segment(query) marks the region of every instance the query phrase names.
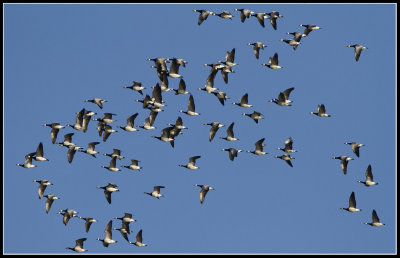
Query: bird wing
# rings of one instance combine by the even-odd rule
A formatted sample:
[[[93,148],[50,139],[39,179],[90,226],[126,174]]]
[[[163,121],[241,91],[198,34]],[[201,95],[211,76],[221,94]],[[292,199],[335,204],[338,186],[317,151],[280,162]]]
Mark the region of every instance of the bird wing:
[[[215,136],[215,135],[218,130],[219,129],[218,124],[213,124],[213,125],[210,130],[209,137],[209,141],[211,142]]]
[[[349,207],[353,207],[356,208],[356,201],[354,192],[352,192],[349,199]]]
[[[197,159],[201,157],[202,156],[194,156],[189,158],[189,163],[193,164],[194,166],[195,164]]]
[[[226,131],[228,136],[233,138],[234,136],[233,128],[234,124],[234,123],[233,121],[229,127],[228,127]]]
[[[341,161],[341,166],[342,170],[345,175],[347,174],[347,167],[348,161],[346,161],[345,159]]]
[[[293,167],[293,166],[290,159],[289,160],[285,160],[289,166]]]
[[[36,152],[36,156],[39,157],[43,157],[43,146],[42,142],[40,142],[37,148]]]
[[[285,142],[285,148],[291,150],[292,148],[293,141],[291,137],[289,137]]]
[[[258,46],[254,45],[253,51],[255,55],[256,58],[259,59],[259,54],[260,50],[259,52],[260,48]]]
[[[137,233],[136,237],[136,241],[139,243],[142,243],[142,229]]]
[[[57,129],[53,128],[51,131],[51,140],[53,144],[56,142],[57,134],[58,136],[59,129]]]
[[[68,158],[68,162],[71,163],[74,157],[76,150],[75,151],[75,146],[70,146],[68,150],[67,156]]]
[[[110,205],[111,203],[111,193],[113,193],[106,190],[104,190],[104,192],[106,199],[107,200]]]
[[[110,220],[106,227],[104,233],[105,231],[105,239],[112,239],[112,220]]]
[[[274,29],[275,30],[277,30],[277,25],[276,18],[274,18],[270,17],[270,22],[272,26]]]
[[[266,139],[264,138],[263,138],[259,140],[255,143],[255,148],[256,150],[263,151],[263,141]]]
[[[369,165],[365,173],[366,179],[366,181],[373,181],[373,177],[371,165]]]
[[[379,222],[379,218],[375,210],[373,210],[372,213],[372,222],[374,223],[375,222]]]
[[[49,198],[48,198],[46,202],[46,213],[48,213],[51,208],[52,204],[54,200],[55,199]]]
[[[288,100],[289,98],[290,93],[294,90],[294,87],[287,89],[284,91],[283,92],[285,99]]]
[[[240,103],[243,104],[248,104],[248,93],[247,93],[245,94],[244,94],[240,100]]]
[[[203,203],[206,195],[208,191],[209,190],[202,189],[200,193],[200,202]]]
[[[194,112],[195,110],[195,105],[193,95],[190,95],[188,103],[188,111],[190,111]]]
[[[356,143],[352,143],[351,145],[353,152],[357,155],[355,156],[359,157],[359,150],[360,146]]]

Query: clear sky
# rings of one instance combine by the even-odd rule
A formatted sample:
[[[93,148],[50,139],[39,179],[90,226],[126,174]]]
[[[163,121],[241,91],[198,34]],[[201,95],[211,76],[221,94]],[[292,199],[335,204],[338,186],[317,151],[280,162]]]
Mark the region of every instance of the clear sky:
[[[392,4],[247,4],[4,4],[4,96],[3,235],[4,253],[73,253],[65,247],[74,247],[76,239],[86,237],[83,247],[93,253],[396,253],[397,203],[396,164],[396,6]],[[162,93],[166,106],[155,120],[156,130],[132,132],[118,131],[103,142],[97,132],[97,122],[91,121],[86,133],[68,127],[59,131],[57,142],[63,141],[64,134],[74,132],[72,142],[86,149],[89,142],[99,141],[97,159],[78,151],[70,165],[67,160],[67,149],[51,142],[50,129],[42,124],[56,122],[64,125],[75,122],[76,113],[83,108],[99,113],[95,117],[102,117],[105,111],[117,114],[111,127],[124,126],[128,117],[138,111],[135,125],[142,125],[149,112],[134,100],[143,98],[140,94],[122,87],[138,80],[147,88],[143,93],[151,95],[152,88],[160,80],[147,58],[184,58],[189,63],[180,69],[189,91],[193,94],[199,116],[191,117],[178,111],[187,109],[188,95],[176,95],[172,92]],[[204,87],[210,68],[203,65],[225,59],[225,52],[236,49],[234,73],[229,74],[229,81],[226,85],[218,72],[214,85],[230,97],[223,107],[216,97],[197,88]],[[104,238],[104,229],[111,218],[123,216],[124,212],[132,213],[137,222],[131,224],[130,240],[135,241],[136,232],[143,228],[143,242],[149,246],[139,248],[126,242],[118,231],[113,231],[113,238],[119,242],[106,248],[95,238]],[[274,30],[267,19],[263,29],[254,16],[242,23],[235,8],[246,8],[256,12],[279,11],[283,18],[277,19],[278,29]],[[112,172],[100,167],[109,165],[110,158],[101,154],[110,152],[117,147],[126,158],[117,162],[117,167],[130,164],[130,158],[141,160],[142,171],[132,171],[124,168],[119,172]],[[158,136],[168,123],[174,123],[179,115],[188,129],[175,139],[175,148],[152,137]],[[296,50],[279,40],[292,38],[287,32],[304,31],[298,24],[315,24],[323,28],[310,33]],[[254,143],[264,137],[267,155],[259,156],[243,152],[232,162],[222,148],[254,150]],[[87,234],[82,220],[73,217],[65,227],[57,211],[67,208],[77,210],[80,216],[97,218]],[[46,179],[55,184],[46,188],[45,194],[55,194],[62,199],[55,200],[48,215],[45,211],[45,198],[38,199],[38,184],[32,181]],[[38,167],[27,169],[15,165],[24,162],[24,155],[35,151],[41,141],[44,146],[44,155],[50,162],[32,161]],[[278,149],[289,136],[294,140],[293,168],[273,156],[284,154]],[[197,22],[199,15],[193,9],[204,9],[216,12],[227,10],[234,15],[232,20],[211,16],[199,26]],[[282,107],[268,101],[289,87],[295,87],[290,96],[293,106]],[[95,186],[105,186],[109,181],[117,184],[120,191],[112,194],[112,204],[108,204],[102,191]],[[368,187],[356,182],[363,179],[369,163],[378,185]],[[339,209],[348,206],[348,199],[353,190],[361,212],[352,213]],[[212,142],[208,142],[210,127],[202,124],[215,121],[224,124]],[[355,159],[349,162],[347,176],[341,171],[340,162],[331,157],[347,155]],[[267,45],[257,61],[249,44],[258,40]],[[202,205],[199,200],[200,189],[193,184],[208,184],[216,189],[208,193]],[[263,66],[275,52],[279,54],[280,71]],[[202,156],[197,160],[198,170],[188,170],[177,165],[187,163],[189,156]],[[228,142],[218,138],[226,136],[226,128],[233,122],[237,142]],[[232,105],[246,92],[253,107],[247,109]],[[368,47],[356,63],[353,48],[346,48],[350,44],[360,44]],[[365,144],[358,159],[349,146],[343,143],[355,141]],[[145,195],[156,185],[166,186],[161,192],[165,197],[158,199]],[[265,118],[257,124],[240,114],[260,111]],[[385,226],[373,227],[363,224],[370,221],[373,208]],[[325,104],[329,119],[309,114],[320,104]],[[95,97],[108,100],[103,109],[83,101]],[[179,78],[169,78],[169,87],[178,89]],[[120,227],[121,221],[114,220],[113,227]]]

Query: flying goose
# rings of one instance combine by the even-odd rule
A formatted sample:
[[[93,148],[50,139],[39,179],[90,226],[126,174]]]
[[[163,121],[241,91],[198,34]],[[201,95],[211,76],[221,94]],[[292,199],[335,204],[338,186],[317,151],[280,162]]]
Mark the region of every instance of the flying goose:
[[[263,115],[262,114],[256,111],[252,111],[254,112],[251,114],[241,113],[243,114],[241,115],[248,116],[254,120],[256,124],[257,123],[258,125],[258,120],[263,119],[265,118],[261,116]]]
[[[215,135],[219,128],[224,127],[224,125],[218,122],[214,122],[210,123],[204,123],[204,125],[210,125],[211,127],[209,135],[209,141],[211,142],[213,139]]]
[[[218,92],[210,92],[213,94],[217,97],[220,103],[224,106],[225,99],[226,100],[230,98],[225,94],[227,93],[220,91],[216,91]]]
[[[294,40],[298,42],[300,42],[302,37],[305,37],[305,34],[298,32],[287,32],[288,35],[292,35],[294,36],[293,39]]]
[[[262,63],[263,66],[266,66],[270,68],[271,69],[279,69],[284,68],[278,65],[279,62],[278,57],[278,53],[275,53],[273,57],[269,57],[268,64]]]
[[[240,98],[240,102],[239,103],[233,102],[232,104],[242,107],[247,108],[251,107],[254,105],[249,105],[248,102],[248,93],[246,93]]]
[[[191,92],[186,91],[186,86],[185,82],[181,77],[179,84],[178,89],[172,89],[175,91],[175,95],[182,94],[188,94]]]
[[[102,242],[104,247],[108,247],[110,243],[111,244],[119,242],[117,241],[112,239],[112,220],[110,220],[105,229],[105,235],[104,239],[97,238],[96,240],[98,240]]]
[[[227,131],[227,136],[225,137],[220,137],[220,139],[223,139],[229,141],[234,141],[238,140],[238,139],[234,137],[233,126],[234,126],[234,122],[232,122],[230,126],[227,128],[226,133]]]
[[[79,213],[71,209],[66,208],[68,209],[64,210],[60,210],[57,214],[59,214],[63,215],[63,223],[66,227],[70,219],[74,217],[79,217],[76,215],[75,214]]]
[[[379,218],[375,210],[376,209],[373,209],[372,214],[372,223],[365,222],[364,224],[372,226],[382,226],[386,224],[380,222]]]
[[[131,159],[131,164],[128,166],[122,165],[121,167],[127,168],[133,170],[139,170],[139,172],[141,168],[142,170],[142,167],[137,164],[141,161],[139,161],[134,159]]]
[[[281,150],[287,153],[291,153],[296,152],[298,151],[292,149],[293,141],[291,137],[289,137],[285,142],[285,147],[283,148],[279,148],[278,146],[277,150]]]
[[[356,201],[354,192],[352,192],[349,199],[349,204],[348,208],[340,208],[341,210],[345,210],[350,212],[354,212],[361,211],[361,209],[356,208]]]
[[[115,116],[117,115],[113,113],[104,113],[103,118],[97,118],[91,119],[95,121],[100,121],[106,124],[111,123],[117,120],[112,119],[113,114]]]
[[[300,42],[293,39],[280,39],[281,42],[284,42],[293,47],[293,50],[296,50],[299,44],[301,44]]]
[[[317,110],[319,112],[315,113],[317,112],[310,112],[310,114],[312,114],[316,115],[320,117],[331,117],[331,115],[327,114],[326,113],[326,109],[324,105],[325,104],[320,104],[322,105],[318,105]]]
[[[153,125],[158,114],[159,113],[152,110],[147,118],[146,118],[143,126],[139,125],[137,127],[147,130],[151,130],[157,128],[153,126]]]
[[[123,130],[128,132],[139,131],[135,128],[134,127],[134,121],[138,115],[138,113],[136,113],[132,115],[128,118],[127,118],[126,122],[126,126],[125,127],[121,126],[117,126],[117,128],[123,129]]]
[[[145,192],[144,193],[151,196],[156,198],[159,199],[159,198],[165,196],[161,194],[160,195],[160,190],[161,188],[165,188],[165,186],[154,186],[154,188],[152,192],[151,193]]]
[[[354,47],[355,53],[354,52],[355,58],[355,60],[358,62],[360,55],[362,51],[362,50],[367,49],[367,47],[357,44],[353,45],[347,45],[347,47]]]
[[[85,113],[85,109],[83,108],[81,111],[76,113],[77,115],[75,120],[75,124],[73,125],[67,124],[66,126],[72,127],[73,129],[78,130],[83,130],[83,118]]]
[[[128,238],[128,234],[129,234],[134,231],[130,231],[129,226],[129,224],[127,223],[122,222],[121,228],[113,228],[113,230],[117,230],[120,231],[121,235],[128,241],[128,243],[130,242]]]
[[[70,141],[72,141],[72,136],[75,134],[73,133],[69,133],[64,135],[64,141],[62,142],[57,143],[61,146],[64,146],[68,148],[71,146],[72,146],[76,145]]]
[[[167,62],[168,64],[169,60],[165,58],[156,58],[150,59],[150,58],[146,60],[150,61],[154,61],[155,65],[155,69],[156,67],[158,72],[158,70],[164,71],[168,71],[166,64]]]
[[[119,189],[117,189],[117,185],[116,185],[112,183],[108,183],[108,185],[107,186],[101,187],[97,186],[97,189],[104,189],[104,193],[107,201],[108,201],[109,204],[111,204],[111,196],[112,192],[119,191]]]
[[[59,130],[65,128],[64,126],[63,126],[58,123],[53,123],[49,124],[45,124],[42,126],[47,126],[52,128],[51,133],[51,139],[53,144],[55,143]]]
[[[60,199],[60,198],[52,194],[50,194],[42,196],[47,198],[46,203],[46,212],[48,215],[48,211],[49,212],[54,201],[55,200]]]
[[[248,43],[248,45],[253,45],[254,47],[253,46],[253,51],[255,55],[256,59],[259,59],[259,55],[260,49],[263,49],[268,46],[265,45],[261,42],[255,42],[253,43]]]
[[[172,58],[171,60],[172,60],[170,67],[170,71],[167,73],[168,77],[175,78],[183,78],[183,76],[179,74],[179,68],[180,64],[178,62],[176,58]]]
[[[89,110],[85,110],[84,117],[83,115],[82,128],[83,132],[86,133],[88,127],[89,121],[90,123],[91,118],[93,115],[97,115],[98,114],[94,112]]]
[[[138,99],[136,99],[136,102],[139,102],[143,103],[142,108],[145,109],[149,109],[149,105],[152,105],[154,102],[148,94],[146,94],[146,95],[142,100]]]
[[[187,127],[183,125],[182,118],[179,116],[177,119],[175,124],[168,123],[169,126],[172,126],[176,128],[181,130],[184,129],[188,129]]]
[[[145,244],[141,241],[143,241],[142,236],[142,229],[137,233],[136,238],[136,242],[132,243],[134,242],[130,242],[128,243],[133,244],[139,247],[143,247],[148,245],[146,244]]]
[[[105,129],[105,124],[107,124],[101,121],[98,121],[97,130],[99,134],[100,138],[101,137]]]
[[[342,155],[343,156],[332,157],[332,159],[340,159],[341,161],[341,167],[344,174],[345,176],[347,173],[347,167],[348,163],[350,160],[354,160],[354,159],[348,156]]]
[[[263,143],[265,139],[266,138],[263,138],[259,140],[255,143],[255,150],[253,151],[247,150],[248,153],[252,153],[256,155],[263,155],[268,154],[267,152],[263,152],[263,147],[266,145],[264,144]]]
[[[118,132],[117,130],[113,129],[112,128],[110,125],[106,124],[105,123],[104,127],[103,142],[107,142],[106,141],[112,132],[113,133]]]
[[[146,88],[144,87],[143,87],[141,82],[133,81],[133,84],[130,86],[125,86],[122,88],[126,88],[136,91],[142,95],[143,95],[143,94],[142,90]]]
[[[179,164],[178,166],[180,167],[184,167],[191,170],[198,169],[200,168],[196,166],[195,167],[196,160],[202,157],[200,156],[194,156],[189,158],[189,163],[188,161],[187,165],[183,165]]]
[[[212,15],[217,16],[221,17],[219,18],[227,19],[231,19],[231,21],[233,16],[229,11],[225,11],[226,10],[222,11],[222,12],[218,14],[216,13],[212,13]]]
[[[85,150],[78,150],[79,152],[83,152],[88,154],[96,158],[95,154],[97,154],[100,152],[95,151],[95,146],[101,142],[91,142],[89,143],[88,144],[88,148]]]
[[[204,10],[192,10],[195,12],[199,12],[200,14],[198,20],[198,25],[200,25],[204,22],[202,21],[205,21],[211,13],[212,16],[214,13],[210,11]]]
[[[85,100],[85,102],[90,102],[95,104],[98,105],[98,106],[101,110],[103,107],[103,103],[107,102],[109,101],[99,98],[95,98],[91,100]]]
[[[174,128],[175,127],[167,127],[162,130],[162,132],[161,136],[152,136],[152,137],[157,139],[161,141],[168,142],[170,142],[171,146],[174,147],[174,139],[175,135],[172,135],[171,132]]]
[[[370,163],[365,173],[366,179],[365,181],[357,180],[357,182],[362,183],[366,186],[368,187],[372,185],[378,185],[378,182],[374,182],[373,179],[372,169]]]
[[[124,213],[124,217],[117,217],[113,218],[116,219],[120,220],[124,223],[136,222],[136,220],[132,219],[132,214],[130,213]]]
[[[222,149],[222,151],[228,151],[229,155],[229,158],[232,162],[236,156],[237,157],[239,152],[241,152],[243,151],[239,149],[239,150],[234,148],[231,148],[227,149]]]
[[[71,163],[72,163],[74,156],[77,150],[82,149],[84,148],[80,147],[79,147],[75,145],[70,145],[67,153],[68,162]]]
[[[280,12],[276,11],[273,11],[269,13],[265,13],[270,16],[266,18],[271,20],[270,21],[270,22],[272,26],[275,29],[273,30],[277,30],[277,24],[276,19],[279,18],[283,18],[283,16],[278,13]]]
[[[235,9],[233,10],[242,12],[240,14],[241,21],[243,24],[245,20],[247,17],[247,19],[251,17],[252,14],[254,14],[254,12],[247,9]]]
[[[206,93],[210,93],[214,91],[218,90],[218,88],[214,87],[214,80],[216,75],[218,71],[218,70],[223,69],[224,66],[221,66],[223,67],[217,69],[212,68],[208,77],[207,76],[206,84],[204,88],[198,88],[198,90],[202,90],[208,92]]]
[[[153,88],[152,94],[152,98],[153,104],[155,107],[162,107],[167,105],[163,104],[162,95],[161,87],[160,86],[158,82]]]
[[[305,25],[304,24],[300,24],[299,26],[304,27],[306,28],[303,33],[303,37],[306,37],[311,31],[319,29],[323,29],[322,28],[318,26],[313,24],[309,24]]]
[[[214,188],[208,185],[202,185],[196,184],[193,186],[197,186],[201,187],[200,196],[200,200],[201,204],[203,203],[206,195],[209,190],[215,190]]]
[[[225,61],[223,62],[219,62],[227,66],[233,66],[238,65],[238,64],[234,62],[235,56],[235,48],[233,48],[230,53],[228,50],[225,55]]]
[[[187,111],[179,110],[179,112],[184,113],[191,116],[196,116],[201,114],[196,112],[195,111],[195,104],[194,99],[192,94],[190,94],[188,102],[188,109]]]
[[[52,185],[54,184],[47,180],[35,180],[32,182],[36,182],[40,184],[38,190],[38,194],[40,200],[43,196],[45,190],[47,186]]]
[[[274,98],[268,101],[274,103],[275,103],[280,106],[291,106],[292,101],[288,99],[290,94],[294,89],[294,87],[290,87],[292,88],[287,89],[279,94],[278,99]]]
[[[124,158],[125,158],[125,157],[121,155],[121,151],[119,149],[115,149],[114,147],[113,152],[114,153],[109,154],[105,153],[102,155],[107,156],[108,156],[112,158],[115,157],[116,157],[120,160]]]
[[[19,166],[26,168],[30,168],[37,167],[37,166],[32,164],[32,160],[34,155],[35,155],[35,151],[34,153],[30,153],[25,156],[25,160],[24,164],[17,163],[16,165]]]
[[[181,58],[177,58],[173,57],[175,58],[168,58],[166,59],[168,62],[173,59],[176,59],[177,63],[182,66],[185,67],[186,67],[186,64],[189,63],[185,60]]]
[[[97,222],[97,220],[91,217],[82,218],[84,217],[77,217],[84,220],[85,220],[85,229],[88,234],[91,224]]]
[[[275,158],[279,158],[285,161],[286,161],[286,162],[289,166],[293,167],[292,162],[291,164],[291,159],[295,159],[296,158],[292,157],[288,154],[284,154],[281,156],[274,156]]]
[[[66,249],[72,250],[79,253],[82,252],[87,252],[88,250],[83,248],[83,242],[87,240],[87,238],[81,238],[76,240],[76,243],[75,247],[71,248],[72,247],[66,247]]]
[[[364,144],[361,144],[357,142],[346,142],[343,144],[351,145],[351,147],[353,151],[356,155],[358,158],[359,156],[359,151],[360,147],[365,146]]]
[[[43,157],[43,146],[42,142],[40,142],[37,148],[34,156],[32,157],[37,161],[49,161],[48,159]]]
[[[250,15],[256,17],[258,21],[262,27],[265,27],[264,23],[264,19],[268,18],[266,17],[266,13],[264,12],[258,12],[254,14],[252,14]]]
[[[115,156],[110,160],[110,165],[108,167],[103,165],[100,167],[108,169],[109,171],[114,172],[121,171],[120,169],[116,167],[116,159],[119,157]]]

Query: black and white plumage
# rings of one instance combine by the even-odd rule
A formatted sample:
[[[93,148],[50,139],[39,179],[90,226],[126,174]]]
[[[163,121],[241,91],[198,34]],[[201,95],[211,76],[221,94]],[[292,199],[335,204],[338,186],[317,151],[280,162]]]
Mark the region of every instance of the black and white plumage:
[[[356,193],[352,192],[349,198],[349,206],[345,208],[340,208],[341,210],[345,210],[350,212],[354,212],[361,211],[361,209],[356,208],[356,203],[355,194]]]
[[[268,101],[274,103],[280,106],[291,106],[292,101],[288,99],[291,92],[296,88],[292,87],[290,88],[289,88],[279,94],[278,99],[274,98]]]
[[[97,189],[104,189],[104,193],[107,201],[110,205],[111,203],[111,196],[112,192],[115,192],[120,190],[118,189],[116,184],[110,183],[108,183],[108,185],[103,187],[99,187],[98,185]]]
[[[357,182],[362,183],[366,186],[368,187],[372,185],[378,185],[378,182],[374,182],[373,179],[372,168],[370,164],[369,165],[366,170],[365,175],[366,178],[365,181],[357,180]]]
[[[343,144],[350,145],[353,151],[356,155],[358,157],[360,157],[359,154],[360,156],[359,151],[360,147],[364,146],[366,145],[356,142],[346,142]]]
[[[234,141],[238,140],[238,139],[234,137],[233,126],[234,128],[234,123],[233,121],[227,129],[226,132],[227,132],[227,136],[225,137],[220,137],[220,139],[223,139],[227,141]]]
[[[193,156],[189,158],[189,162],[185,165],[180,164],[177,166],[182,167],[184,167],[191,170],[198,169],[200,168],[196,166],[195,166],[197,158],[198,159],[202,157],[200,156]]]
[[[232,161],[234,161],[234,158],[238,156],[238,153],[242,152],[243,150],[232,148],[228,148],[230,149],[222,149],[222,151],[228,151],[229,155],[229,159]]]
[[[263,138],[259,140],[255,143],[255,150],[253,151],[247,150],[248,153],[252,153],[256,155],[264,155],[269,153],[263,151],[263,147],[265,147],[265,144],[263,143],[265,139],[266,138]]]
[[[367,49],[367,47],[357,44],[353,45],[347,45],[347,47],[354,47],[354,53],[355,59],[358,63],[359,58],[361,54],[362,50]]]
[[[285,161],[286,161],[286,162],[290,167],[294,167],[293,166],[291,162],[291,159],[295,159],[296,158],[292,157],[288,154],[284,154],[281,156],[274,156],[275,158],[279,158]]]
[[[334,157],[331,158],[334,159],[340,159],[341,161],[341,167],[344,174],[345,176],[347,173],[347,169],[348,163],[350,160],[354,160],[354,159],[348,156],[344,155],[340,156]]]
[[[215,190],[214,188],[208,185],[202,185],[196,184],[193,186],[197,186],[201,187],[200,195],[200,199],[201,205],[204,201],[205,197],[209,190]]]

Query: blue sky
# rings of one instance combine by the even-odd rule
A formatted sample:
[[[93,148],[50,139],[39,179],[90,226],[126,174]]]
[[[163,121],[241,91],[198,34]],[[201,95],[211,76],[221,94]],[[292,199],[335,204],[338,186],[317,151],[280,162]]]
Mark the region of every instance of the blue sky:
[[[396,49],[395,4],[385,4],[107,4],[5,4],[4,9],[4,94],[3,253],[71,253],[65,247],[73,247],[77,238],[87,237],[84,247],[91,253],[395,253],[397,220],[396,147]],[[190,117],[177,111],[187,108],[188,95],[175,96],[173,92],[162,93],[167,107],[155,120],[156,130],[132,132],[119,131],[103,142],[96,131],[97,123],[92,120],[86,133],[67,127],[59,132],[57,142],[62,141],[64,134],[74,132],[73,142],[86,149],[88,142],[101,141],[95,148],[101,153],[96,159],[78,151],[70,165],[67,161],[67,149],[51,143],[50,130],[44,123],[58,122],[64,125],[75,122],[75,113],[84,108],[98,113],[95,117],[101,117],[105,111],[117,114],[112,127],[123,126],[130,115],[139,112],[134,125],[142,125],[149,112],[134,100],[142,98],[141,94],[122,88],[138,80],[147,88],[143,93],[151,95],[151,88],[160,80],[147,58],[178,57],[188,61],[186,68],[180,68],[188,89],[193,94],[199,116]],[[210,68],[203,65],[225,59],[225,53],[236,48],[234,74],[229,74],[229,83],[225,84],[218,72],[214,85],[230,97],[223,107],[214,95],[196,89],[204,87]],[[133,231],[129,237],[133,242],[137,232],[143,228],[143,241],[149,246],[140,248],[127,243],[118,231],[113,231],[113,238],[119,242],[106,248],[96,238],[103,238],[106,225],[111,218],[123,216],[124,212],[132,213],[137,221],[130,226]],[[254,16],[242,23],[235,8],[246,8],[256,12],[279,11],[282,16],[275,32],[267,19],[263,29]],[[118,167],[129,164],[131,157],[140,160],[143,168],[140,172],[123,169],[119,173],[100,168],[111,160],[101,154],[110,153],[117,147],[126,158],[116,163]],[[179,117],[189,129],[175,139],[175,148],[152,137]],[[304,31],[298,24],[315,24],[323,28],[309,34],[295,51],[280,39],[293,38],[285,32]],[[45,194],[54,194],[62,198],[54,202],[48,215],[45,211],[45,198],[38,200],[35,180],[46,179],[55,184],[46,188]],[[259,156],[243,152],[232,162],[222,148],[253,150],[255,141],[265,137],[267,155]],[[87,234],[84,229],[84,221],[73,217],[65,227],[57,211],[68,208],[74,209],[83,217],[91,216],[97,219]],[[25,154],[35,151],[41,141],[44,146],[44,155],[50,162],[32,162],[38,166],[27,170],[14,164],[23,163]],[[278,149],[289,136],[294,140],[293,168],[273,156],[284,154]],[[198,27],[197,22],[199,14],[192,9],[204,9],[216,12],[226,10],[235,15],[231,21],[211,16]],[[282,107],[268,101],[289,87],[295,87],[290,96],[292,107]],[[95,189],[108,183],[116,183],[121,192],[112,193],[112,204],[107,204],[102,190]],[[370,163],[377,185],[368,188],[356,181],[365,179],[364,173]],[[202,124],[214,121],[224,124],[212,142],[207,141],[210,127]],[[362,212],[351,213],[339,209],[347,206],[352,190],[356,194],[357,206]],[[229,142],[220,139],[231,122],[235,122],[234,131],[239,141]],[[339,160],[332,160],[332,156],[351,155],[347,176],[342,173]],[[248,43],[260,41],[267,45],[257,61]],[[281,70],[272,70],[262,66],[277,51]],[[208,193],[202,205],[199,200],[200,189],[193,184],[208,184],[216,189]],[[192,171],[177,166],[187,163],[189,157],[201,155],[196,164],[201,169]],[[142,193],[152,191],[154,185],[163,185],[164,198],[156,199]],[[385,226],[371,227],[362,223],[369,222],[374,208]],[[245,109],[231,104],[238,101],[245,92],[254,108]],[[359,44],[369,47],[361,53],[359,62],[354,61],[354,48],[346,48],[350,44]],[[321,118],[308,113],[317,109],[317,104],[325,104],[329,118]],[[265,118],[257,124],[240,113],[261,112]],[[343,142],[363,142],[359,158]],[[103,109],[83,101],[95,97],[108,100]],[[177,89],[179,79],[169,78],[169,87]],[[114,220],[113,227],[120,227],[120,221]]]

